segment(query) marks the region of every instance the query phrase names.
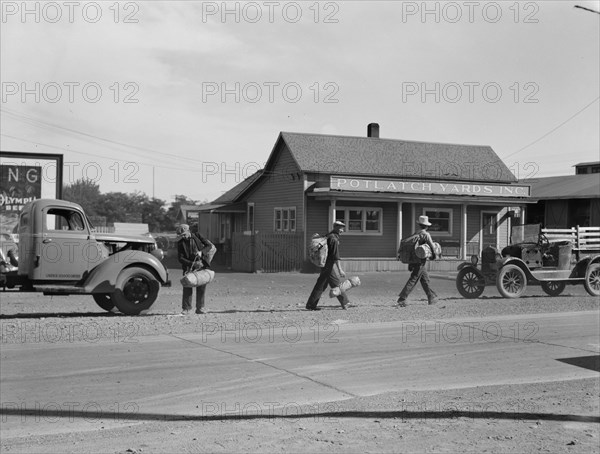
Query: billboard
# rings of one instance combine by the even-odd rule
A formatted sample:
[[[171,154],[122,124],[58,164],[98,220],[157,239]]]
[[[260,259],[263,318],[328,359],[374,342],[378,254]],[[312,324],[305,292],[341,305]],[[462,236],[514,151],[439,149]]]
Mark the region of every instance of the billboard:
[[[63,164],[63,155],[14,152],[8,152],[0,151],[0,233],[15,233],[18,222],[19,214],[23,206],[30,201],[41,198],[61,198],[62,192]]]

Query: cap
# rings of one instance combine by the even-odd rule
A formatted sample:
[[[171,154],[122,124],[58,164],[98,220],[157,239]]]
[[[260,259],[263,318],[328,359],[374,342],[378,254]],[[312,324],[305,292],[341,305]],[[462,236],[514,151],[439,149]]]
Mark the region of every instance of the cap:
[[[334,227],[338,226],[341,227],[346,227],[346,226],[342,221],[336,220],[333,224]]]
[[[429,226],[433,225],[429,222],[428,216],[424,215],[418,217],[418,224],[425,225],[425,226]]]
[[[185,224],[180,224],[176,229],[176,233],[178,237],[181,237],[186,233],[190,231],[190,229],[189,225]]]

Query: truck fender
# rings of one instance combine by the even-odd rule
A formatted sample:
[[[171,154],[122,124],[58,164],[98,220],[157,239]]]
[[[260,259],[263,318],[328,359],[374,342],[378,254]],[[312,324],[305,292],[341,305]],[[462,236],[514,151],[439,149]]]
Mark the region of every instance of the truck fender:
[[[476,265],[475,267],[471,262],[462,262],[462,263],[458,265],[457,270],[458,271],[462,270],[464,268],[471,267],[476,269]]]
[[[600,262],[600,255],[594,255],[592,256],[587,256],[577,262],[577,263],[573,269],[570,277],[581,278],[585,278],[586,274],[588,268],[591,264]]]
[[[148,269],[154,272],[161,284],[168,282],[168,274],[162,263],[153,255],[144,251],[130,250],[125,250],[112,255],[90,271],[84,282],[83,286],[86,290],[86,293],[112,293],[115,289],[116,281],[118,276],[122,270],[129,267],[136,266]]]
[[[532,274],[530,270],[523,260],[519,258],[510,256],[502,259],[498,267],[498,274],[504,266],[511,264],[517,266],[521,268],[525,274],[528,280],[531,279],[535,279]]]

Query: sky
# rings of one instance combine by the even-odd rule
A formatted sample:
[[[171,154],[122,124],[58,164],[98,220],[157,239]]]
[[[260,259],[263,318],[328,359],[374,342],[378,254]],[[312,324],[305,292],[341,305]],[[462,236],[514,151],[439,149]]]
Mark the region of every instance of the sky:
[[[299,1],[229,2],[172,1],[23,2],[2,0],[0,28],[0,78],[1,82],[0,151],[64,154],[66,185],[84,177],[98,183],[102,192],[142,192],[170,203],[177,194],[198,201],[211,201],[265,165],[280,131],[366,137],[367,123],[379,123],[381,138],[491,146],[518,179],[573,174],[575,163],[600,160],[600,22],[600,1],[469,1],[461,2],[363,1]]]

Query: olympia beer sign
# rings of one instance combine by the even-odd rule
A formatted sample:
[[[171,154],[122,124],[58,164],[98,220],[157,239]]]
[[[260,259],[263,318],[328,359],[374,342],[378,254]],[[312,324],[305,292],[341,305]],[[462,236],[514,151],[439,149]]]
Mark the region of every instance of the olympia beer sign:
[[[510,197],[530,197],[530,186],[525,186],[471,183],[462,183],[400,180],[352,178],[331,176],[330,179],[330,188],[333,190],[363,192],[378,192],[438,195],[479,196]]]

